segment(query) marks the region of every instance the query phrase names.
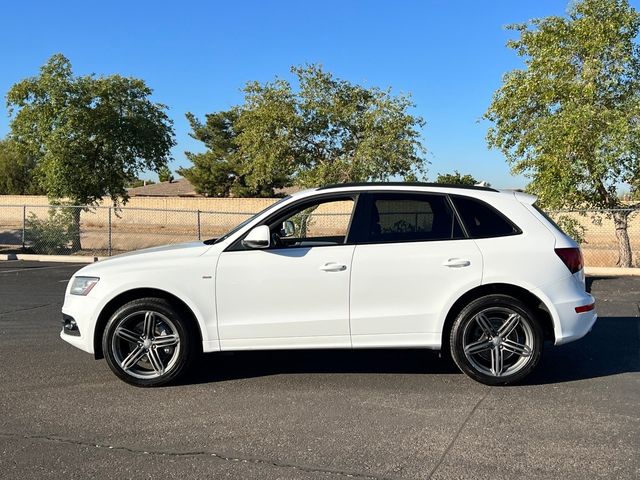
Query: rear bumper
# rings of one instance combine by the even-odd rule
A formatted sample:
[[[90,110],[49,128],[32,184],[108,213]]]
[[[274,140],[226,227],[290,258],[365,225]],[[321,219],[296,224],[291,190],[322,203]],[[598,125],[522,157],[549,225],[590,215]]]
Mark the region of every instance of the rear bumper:
[[[594,304],[595,298],[585,291],[582,283],[572,276],[546,286],[534,293],[543,298],[553,318],[554,326],[555,345],[560,345],[580,339],[590,332],[597,319],[597,313],[595,308],[587,311],[581,311],[580,307]],[[578,307],[579,314],[576,310]]]
[[[555,344],[559,345],[571,342],[580,339],[590,332],[597,319],[597,313],[595,309],[585,312],[577,313],[574,308],[594,303],[594,298],[588,294],[588,298],[575,302],[570,302],[566,304],[556,305],[559,312],[561,328],[561,335],[559,338],[556,334]]]

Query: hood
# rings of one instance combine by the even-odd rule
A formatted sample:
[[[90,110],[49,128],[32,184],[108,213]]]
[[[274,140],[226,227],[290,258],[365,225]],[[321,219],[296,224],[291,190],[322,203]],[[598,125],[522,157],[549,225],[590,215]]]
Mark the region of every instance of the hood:
[[[178,244],[166,245],[138,250],[133,251],[110,257],[100,261],[103,262],[135,256],[144,255],[160,252],[175,252],[180,251],[183,253],[188,254],[191,249],[192,252],[199,247],[210,247],[201,241],[196,241],[194,242],[190,242]]]
[[[142,262],[147,266],[172,263],[184,258],[197,257],[201,255],[212,247],[200,241],[193,242],[149,248],[126,253],[104,259],[84,267],[75,274],[100,276],[100,272],[109,269],[121,267],[132,268]]]

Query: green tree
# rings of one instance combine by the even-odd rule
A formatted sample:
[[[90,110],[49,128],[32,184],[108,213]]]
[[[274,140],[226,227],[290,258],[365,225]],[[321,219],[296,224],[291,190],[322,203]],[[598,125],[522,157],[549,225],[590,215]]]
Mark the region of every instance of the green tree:
[[[393,96],[388,89],[368,88],[338,79],[316,65],[291,68],[298,84],[295,90],[287,80],[279,79],[267,83],[250,82],[244,87],[244,103],[229,110],[208,115],[204,124],[188,114],[193,131],[192,136],[206,144],[207,152],[200,154],[186,153],[194,166],[178,172],[191,180],[199,191],[210,195],[243,194],[272,194],[274,188],[294,184],[305,187],[353,181],[385,180],[395,176],[414,178],[424,174],[426,164],[420,131],[424,123],[422,119],[407,112],[414,106],[407,95]]]
[[[179,169],[178,173],[189,180],[200,194],[217,197],[235,196],[240,197],[268,197],[274,195],[274,189],[287,185],[288,178],[284,177],[279,178],[273,174],[261,182],[248,183],[248,170],[246,166],[246,159],[242,156],[237,139],[237,123],[240,109],[236,108],[230,110],[207,114],[205,123],[200,122],[193,114],[188,113],[187,117],[192,129],[191,136],[204,143],[207,149],[204,153],[198,153],[186,152],[187,158],[193,163],[192,167]]]
[[[159,181],[162,182],[171,182],[175,179],[171,171],[168,167],[169,166],[164,166],[160,168],[160,170],[156,173],[158,173]]]
[[[142,170],[160,171],[170,158],[170,149],[174,144],[172,123],[165,113],[166,107],[148,99],[152,92],[142,80],[114,75],[97,77],[93,75],[74,77],[69,59],[57,53],[42,67],[38,76],[25,79],[12,86],[7,95],[7,103],[11,117],[11,135],[21,150],[35,160],[40,184],[51,199],[66,199],[73,204],[93,205],[108,195],[116,205],[127,200],[126,185]],[[73,244],[74,249],[81,248],[78,228]],[[74,221],[79,226],[80,213],[77,209]]]
[[[631,188],[627,199],[630,200],[635,200],[640,201],[640,175],[637,175],[635,181],[631,186]]]
[[[462,175],[455,169],[453,174],[438,174],[436,181],[436,183],[448,184],[455,185],[465,185],[472,186],[477,184],[478,182],[472,175],[468,174]]]
[[[0,141],[0,195],[39,195],[44,193],[39,186],[35,177],[36,163],[33,157],[27,155],[20,151],[15,141],[8,138]]]
[[[487,137],[490,146],[501,149],[515,174],[523,173],[531,179],[528,189],[538,195],[545,208],[583,208],[616,209],[631,207],[622,203],[617,193],[617,186],[623,182],[634,184],[640,171],[640,52],[635,40],[639,32],[640,16],[625,0],[584,0],[571,4],[567,18],[552,16],[509,27],[519,33],[519,38],[508,42],[508,46],[524,59],[525,68],[512,70],[504,76],[502,85],[495,93],[485,118],[493,122]],[[632,267],[632,256],[627,229],[629,210],[612,213],[619,246],[619,266]]]

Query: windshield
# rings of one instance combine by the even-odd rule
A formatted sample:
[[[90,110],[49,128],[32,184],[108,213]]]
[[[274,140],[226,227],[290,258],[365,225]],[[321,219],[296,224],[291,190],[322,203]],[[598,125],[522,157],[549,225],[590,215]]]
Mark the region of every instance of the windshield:
[[[285,196],[254,215],[245,220],[224,235],[216,239],[210,239],[203,242],[206,244],[213,244],[218,243],[225,240],[248,224],[256,218],[270,210],[284,201],[290,198],[290,196]]]

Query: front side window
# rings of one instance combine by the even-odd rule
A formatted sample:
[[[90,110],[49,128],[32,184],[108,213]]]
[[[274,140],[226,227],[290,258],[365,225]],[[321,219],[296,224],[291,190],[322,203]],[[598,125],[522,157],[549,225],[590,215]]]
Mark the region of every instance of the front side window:
[[[452,200],[462,220],[469,235],[473,238],[486,238],[513,235],[521,231],[503,215],[487,204],[474,198],[458,196],[451,196]]]
[[[215,238],[207,240],[203,243],[211,245],[212,244],[220,243],[228,238],[237,232],[258,217],[264,214],[268,211],[273,209],[283,202],[292,197],[289,196],[285,196],[257,213],[248,218],[239,224],[231,230],[219,238]]]
[[[347,237],[355,202],[353,198],[340,198],[329,200],[321,200],[311,203],[306,203],[270,223],[270,229],[272,237],[272,248],[279,248],[302,247],[336,245],[344,244]]]
[[[441,195],[390,193],[373,194],[371,201],[369,229],[369,242],[395,242],[441,240],[446,240],[465,237],[446,197]]]

